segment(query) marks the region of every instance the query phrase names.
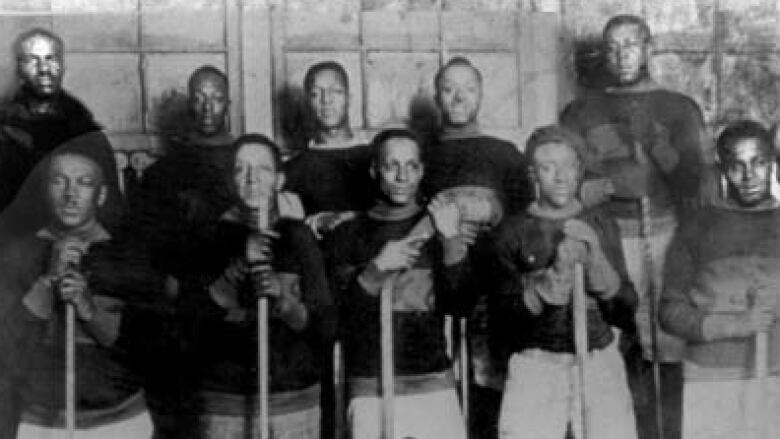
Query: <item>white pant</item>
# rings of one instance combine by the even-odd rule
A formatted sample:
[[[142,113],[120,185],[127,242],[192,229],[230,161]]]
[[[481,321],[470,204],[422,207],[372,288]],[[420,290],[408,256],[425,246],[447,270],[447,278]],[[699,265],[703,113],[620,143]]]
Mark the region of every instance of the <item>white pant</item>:
[[[683,439],[767,439],[780,437],[780,377],[770,377],[762,384],[748,380],[700,381],[685,381],[683,393]],[[755,398],[756,392],[765,391],[764,397]],[[765,426],[765,434],[758,434],[758,427]]]
[[[616,220],[621,230],[621,244],[626,264],[628,275],[636,290],[639,300],[639,304],[636,314],[636,321],[643,352],[643,357],[647,360],[652,360],[650,305],[648,288],[650,275],[658,287],[656,291],[661,292],[663,285],[663,275],[666,253],[674,237],[677,225],[670,217],[667,221],[655,222],[650,239],[650,246],[653,262],[654,273],[647,273],[644,252],[645,243],[642,238],[635,235],[637,224],[635,220]],[[684,351],[684,343],[681,339],[663,332],[658,328],[658,339],[659,359],[663,362],[682,362]],[[656,307],[660,298],[656,296]]]
[[[148,439],[152,437],[153,431],[153,427],[149,413],[145,411],[125,420],[109,424],[86,429],[77,429],[75,435],[75,439]],[[17,435],[17,439],[69,439],[68,432],[65,428],[53,428],[40,426],[23,422],[19,427]]]
[[[419,439],[466,439],[466,430],[455,389],[446,389],[438,391],[408,395],[396,395],[394,401],[394,435],[396,439],[414,438]],[[352,399],[349,404],[348,411],[348,417],[351,439],[379,439],[382,410],[381,398],[370,396],[360,396]]]
[[[532,349],[513,355],[510,359],[499,421],[500,439],[563,439],[575,407],[575,379],[577,371],[573,354],[553,353],[536,349]],[[587,416],[585,420],[589,437],[601,439],[635,439],[637,435],[632,403],[628,387],[624,363],[617,350],[615,342],[603,350],[590,352],[587,358],[584,382],[585,400]]]

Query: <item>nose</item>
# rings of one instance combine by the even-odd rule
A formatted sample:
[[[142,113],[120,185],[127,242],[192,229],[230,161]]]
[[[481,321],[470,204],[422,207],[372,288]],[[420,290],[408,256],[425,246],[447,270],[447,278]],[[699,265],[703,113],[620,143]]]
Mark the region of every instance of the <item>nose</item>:
[[[747,182],[751,181],[756,178],[758,173],[756,167],[754,166],[748,166],[743,174],[743,182]]]
[[[321,94],[320,98],[320,102],[323,104],[328,104],[332,102],[333,100],[333,95],[334,94],[329,91],[323,91]]]
[[[208,113],[212,113],[214,110],[214,106],[215,106],[213,101],[209,99],[206,99],[203,104],[203,108],[204,112]]]
[[[403,183],[408,181],[409,179],[409,172],[407,168],[403,166],[401,166],[396,173],[396,182]]]
[[[464,94],[462,90],[460,89],[456,89],[454,92],[453,97],[453,101],[457,103],[462,102],[464,99]]]
[[[49,62],[45,61],[37,61],[36,63],[36,67],[39,73],[50,73],[51,69],[51,66]]]

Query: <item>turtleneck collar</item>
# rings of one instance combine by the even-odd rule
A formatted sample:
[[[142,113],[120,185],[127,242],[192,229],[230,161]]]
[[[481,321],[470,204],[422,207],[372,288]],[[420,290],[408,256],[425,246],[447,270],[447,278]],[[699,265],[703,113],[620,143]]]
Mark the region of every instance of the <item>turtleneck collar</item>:
[[[35,235],[39,238],[55,241],[68,237],[78,238],[90,244],[110,240],[111,236],[100,223],[94,222],[91,226],[81,230],[72,231],[63,229],[54,225],[50,225],[38,231]]]
[[[251,214],[248,213],[236,205],[225,212],[220,218],[221,221],[229,222],[231,223],[247,225],[251,228],[254,226]],[[269,228],[273,228],[273,226],[279,219],[278,209],[274,205],[269,213],[268,222],[269,220]]]
[[[541,207],[537,201],[532,202],[528,207],[527,211],[530,215],[542,218],[556,220],[566,219],[574,217],[580,213],[583,209],[583,207],[579,201],[575,199],[572,203],[565,207],[558,209],[545,209]]]
[[[606,93],[618,95],[621,94],[627,94],[644,93],[658,90],[662,88],[655,80],[649,77],[647,77],[634,84],[626,86],[611,86],[606,88]]]
[[[199,132],[195,131],[189,131],[182,138],[184,144],[195,146],[210,147],[223,147],[231,144],[234,142],[234,138],[228,131],[222,131],[213,135],[206,136]]]
[[[754,207],[746,207],[742,206],[730,199],[725,200],[721,199],[716,200],[712,204],[716,207],[722,208],[728,210],[748,213],[755,212],[762,212],[774,210],[780,208],[780,200],[773,197],[770,197],[769,199]]]
[[[475,121],[462,126],[456,126],[444,125],[441,129],[439,135],[440,140],[451,140],[472,138],[481,136],[482,134],[478,123]]]
[[[414,202],[404,206],[394,206],[382,200],[378,200],[376,204],[367,212],[368,216],[376,220],[389,221],[401,221],[412,217],[420,212],[423,208],[416,202]]]

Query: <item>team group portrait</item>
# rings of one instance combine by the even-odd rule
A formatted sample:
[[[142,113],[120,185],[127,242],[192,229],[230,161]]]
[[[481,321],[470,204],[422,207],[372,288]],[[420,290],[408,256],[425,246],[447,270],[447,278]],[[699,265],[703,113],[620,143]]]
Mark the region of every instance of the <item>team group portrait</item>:
[[[780,49],[780,3],[770,0],[304,0],[0,0],[0,52],[0,439],[780,439]]]

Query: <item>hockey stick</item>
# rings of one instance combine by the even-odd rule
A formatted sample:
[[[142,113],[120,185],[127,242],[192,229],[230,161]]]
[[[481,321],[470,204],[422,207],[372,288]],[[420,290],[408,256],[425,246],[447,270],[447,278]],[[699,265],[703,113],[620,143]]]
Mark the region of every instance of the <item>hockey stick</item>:
[[[575,394],[573,400],[573,408],[572,431],[575,439],[588,439],[588,434],[587,422],[588,418],[586,382],[586,374],[588,350],[587,317],[587,304],[584,285],[584,275],[582,263],[576,263],[574,267],[574,284],[572,301],[574,329],[575,363],[576,373],[574,381]]]
[[[649,311],[651,346],[655,420],[658,439],[664,439],[664,429],[661,379],[658,344],[658,305],[659,293],[655,275],[655,268],[652,245],[652,236],[649,197],[644,196],[639,199],[640,209],[640,235],[643,259],[648,282],[647,289],[649,305]]]
[[[468,439],[470,430],[469,419],[469,368],[470,370],[468,327],[468,321],[467,317],[459,317],[459,334],[460,344],[459,349],[460,373],[461,401],[462,413],[466,431],[466,436]]]
[[[75,439],[76,421],[76,368],[75,335],[75,309],[73,304],[67,302],[66,307],[66,427],[69,439]]]

